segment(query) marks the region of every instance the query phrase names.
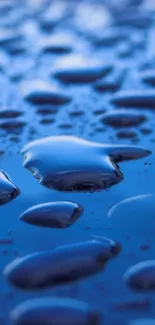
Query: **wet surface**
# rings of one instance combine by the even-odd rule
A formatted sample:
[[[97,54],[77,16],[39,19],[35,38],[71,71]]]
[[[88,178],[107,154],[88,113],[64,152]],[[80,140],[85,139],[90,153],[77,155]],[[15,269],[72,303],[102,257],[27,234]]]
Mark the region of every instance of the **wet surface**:
[[[1,171],[0,176],[0,256],[0,325],[11,325],[10,312],[17,306],[28,299],[50,297],[74,298],[85,302],[101,315],[101,324],[112,325],[153,325],[155,316],[155,299],[152,284],[154,280],[154,271],[141,273],[143,278],[141,284],[146,288],[146,281],[151,286],[151,290],[133,290],[123,279],[124,274],[138,263],[153,260],[155,247],[154,238],[155,227],[154,210],[154,185],[155,181],[154,166],[154,149],[155,141],[154,120],[155,99],[154,82],[154,34],[155,30],[154,13],[154,1],[116,1],[105,1],[106,5],[101,1],[80,0],[38,1],[25,1],[1,0],[0,5],[0,133],[1,137],[0,148],[0,167]],[[86,243],[91,240],[93,236],[98,236],[102,247],[118,241],[123,249],[117,254],[117,245],[113,247],[115,258],[110,260],[102,271],[88,277],[82,277],[78,280],[52,287],[48,285],[43,289],[26,291],[14,287],[3,275],[3,269],[17,258],[17,263],[28,255],[41,254],[52,251],[58,247],[67,245],[69,250],[72,245]],[[21,222],[18,217],[28,209],[48,202],[73,201],[84,208],[83,214],[66,229],[52,229]],[[61,139],[59,144],[54,140],[55,148],[40,144],[45,137],[53,138],[62,135],[78,137],[84,144],[83,149],[75,145],[74,140],[69,148]],[[42,186],[23,166],[23,159],[20,152],[25,145],[37,140],[39,146],[27,151],[33,156],[27,158],[27,168],[39,168],[33,171],[38,178],[43,177],[46,186]],[[80,250],[78,265],[84,262],[87,270],[92,271],[89,262]],[[24,275],[17,269],[19,282]],[[45,265],[41,263],[41,270],[46,271]],[[88,325],[95,321],[89,318]],[[99,180],[104,180],[104,186],[100,184]],[[110,238],[111,242],[105,241],[105,237]],[[63,255],[66,262],[68,253]],[[15,324],[22,324],[19,319]],[[124,116],[120,114],[120,110],[124,112]]]

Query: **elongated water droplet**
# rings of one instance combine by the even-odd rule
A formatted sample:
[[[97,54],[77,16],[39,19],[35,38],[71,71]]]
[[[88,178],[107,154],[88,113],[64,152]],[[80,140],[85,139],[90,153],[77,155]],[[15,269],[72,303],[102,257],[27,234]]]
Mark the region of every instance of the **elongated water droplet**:
[[[82,207],[76,203],[67,201],[62,201],[58,202],[51,202],[42,204],[35,206],[32,207],[22,213],[19,219],[28,223],[33,224],[38,226],[54,228],[65,228],[70,226],[79,218],[83,211]]]
[[[114,243],[106,242],[103,243],[99,241],[93,240],[91,241],[85,242],[64,246],[59,247],[50,251],[29,255],[25,257],[17,259],[5,268],[4,274],[8,281],[13,285],[23,289],[32,289],[50,286],[53,286],[78,280],[82,278],[87,276],[92,275],[100,271],[104,268],[107,261],[114,257],[118,254],[120,250],[116,249]]]
[[[11,319],[14,325],[24,325],[22,324],[28,325],[32,324],[35,325],[50,325],[48,324],[57,325],[95,325],[99,324],[100,318],[97,312],[93,309],[86,303],[68,298],[63,298],[53,297],[51,298],[43,298],[30,300],[25,302],[18,306],[12,311],[11,315]]]
[[[132,289],[140,291],[143,290],[145,291],[150,290],[155,290],[155,260],[150,260],[148,261],[140,262],[132,267],[125,273],[124,278],[126,284]]]

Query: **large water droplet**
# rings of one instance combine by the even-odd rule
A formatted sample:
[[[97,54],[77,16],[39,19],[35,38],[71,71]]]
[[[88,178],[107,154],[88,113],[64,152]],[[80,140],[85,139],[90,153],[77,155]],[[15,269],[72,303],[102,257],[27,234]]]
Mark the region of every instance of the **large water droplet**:
[[[37,253],[21,258],[15,260],[4,269],[4,274],[8,281],[13,285],[23,289],[31,289],[40,288],[48,286],[53,286],[78,280],[87,276],[92,275],[100,271],[104,268],[107,261],[112,258],[116,256],[119,252],[116,248],[114,244],[108,241],[103,243],[96,240],[85,242],[64,246],[58,247],[50,251],[43,252],[41,253]]]
[[[119,168],[116,163],[123,160],[136,159],[144,157],[151,153],[148,151],[134,146],[116,145],[106,145],[87,141],[76,137],[68,136],[57,136],[55,137],[49,137],[34,141],[25,146],[22,151],[24,155],[24,166],[33,172],[33,171],[38,170],[40,177],[40,183],[45,186],[51,188],[62,191],[93,191],[107,188],[110,186],[119,182],[124,178]]]

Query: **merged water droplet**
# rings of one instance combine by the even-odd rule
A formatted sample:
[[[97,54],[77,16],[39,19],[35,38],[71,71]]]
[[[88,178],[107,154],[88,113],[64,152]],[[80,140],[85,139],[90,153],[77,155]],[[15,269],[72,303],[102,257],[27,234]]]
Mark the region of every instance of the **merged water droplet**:
[[[24,325],[22,324],[29,325],[31,324],[36,325],[47,325],[51,324],[56,325],[82,325],[80,324],[87,325],[95,325],[99,324],[100,320],[99,314],[86,303],[81,301],[70,299],[72,298],[63,298],[53,297],[51,298],[43,298],[30,300],[25,302],[18,306],[12,311],[11,316],[11,320],[14,325]]]
[[[49,286],[53,286],[78,280],[94,274],[100,271],[104,268],[107,261],[116,256],[119,252],[118,246],[114,244],[114,242],[107,241],[103,243],[96,240],[85,242],[69,245],[58,247],[50,251],[29,255],[25,257],[21,258],[15,260],[4,269],[4,274],[8,281],[13,285],[23,289],[34,289],[41,288]]]
[[[143,89],[143,90],[123,90],[114,95],[111,100],[113,104],[117,105],[118,106],[130,107],[145,108],[155,108],[155,94],[154,90]]]
[[[57,88],[46,82],[39,80],[33,80],[35,81],[30,80],[32,81],[27,81],[23,83],[22,87],[23,97],[28,101],[32,103],[37,105],[48,104],[53,104],[60,105],[68,103],[71,99],[71,97],[63,92],[63,91]]]
[[[133,110],[128,111],[120,109],[116,111],[112,111],[103,115],[103,116],[101,120],[105,123],[103,124],[109,125],[113,127],[122,127],[129,126],[127,127],[138,125],[145,121],[146,120],[146,116],[145,115]]]
[[[38,226],[54,228],[65,228],[71,226],[81,215],[83,211],[82,207],[76,203],[67,201],[61,201],[57,202],[51,202],[42,204],[35,206],[32,207],[22,213],[19,219],[28,223],[33,224]]]
[[[140,291],[143,290],[145,291],[150,290],[155,290],[155,260],[150,260],[148,261],[140,262],[129,269],[124,275],[124,279],[126,284],[132,289]]]
[[[150,154],[151,152],[147,150],[133,146],[100,144],[81,139],[76,137],[68,136],[53,136],[34,141],[28,144],[23,148],[22,153],[24,156],[24,167],[32,171],[35,177],[39,179],[41,184],[47,187],[62,191],[93,191],[107,188],[114,184],[118,183],[124,178],[116,162],[119,162],[125,160],[142,158]]]
[[[19,188],[16,187],[10,179],[8,175],[3,171],[0,171],[0,205],[4,204],[10,201],[11,200],[15,199],[20,193],[20,192]]]

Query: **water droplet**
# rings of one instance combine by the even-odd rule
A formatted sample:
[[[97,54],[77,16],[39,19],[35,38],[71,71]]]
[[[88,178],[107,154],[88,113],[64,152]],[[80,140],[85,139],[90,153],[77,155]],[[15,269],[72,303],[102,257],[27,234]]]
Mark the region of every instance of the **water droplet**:
[[[40,120],[40,124],[45,124],[45,125],[49,124],[53,124],[55,121],[55,119],[53,118],[45,118]]]
[[[110,74],[111,75],[107,77],[102,80],[97,81],[94,85],[95,90],[96,90],[100,92],[104,92],[106,91],[110,92],[114,92],[118,90],[122,85],[124,78],[126,74],[126,70],[120,70],[118,71],[114,71],[114,73]]]
[[[1,171],[0,172],[0,205],[4,204],[15,198],[20,194],[20,190],[16,187],[10,179],[8,175],[5,172]]]
[[[12,133],[21,132],[24,127],[25,127],[27,123],[23,121],[13,120],[15,121],[10,120],[12,121],[1,122],[0,124],[0,128],[3,129],[9,133]]]
[[[19,32],[7,29],[1,29],[0,32],[0,45],[5,47],[6,46],[12,42],[17,42],[15,41],[19,42],[23,37],[24,36],[20,33]]]
[[[93,240],[89,241],[75,244],[58,247],[50,251],[32,254],[25,257],[21,258],[15,260],[4,269],[4,274],[8,281],[13,285],[23,289],[32,289],[45,287],[49,286],[53,286],[78,280],[94,274],[100,271],[104,268],[107,261],[116,256],[119,252],[113,249],[113,244],[107,241],[103,243],[99,241]]]
[[[124,275],[124,280],[127,285],[128,286],[132,289],[140,291],[142,290],[144,291],[151,290],[155,290],[155,260],[151,260],[147,261],[141,262],[128,269]]]
[[[103,108],[98,109],[98,108],[94,110],[93,113],[95,115],[101,115],[105,113],[107,111],[105,110],[107,109]]]
[[[19,219],[28,223],[33,224],[38,226],[54,228],[65,228],[71,226],[81,215],[83,211],[83,208],[79,205],[77,203],[64,201],[59,201],[61,202],[51,202],[42,204],[35,206],[32,207],[22,213]]]
[[[1,110],[0,113],[0,118],[15,118],[20,116],[23,115],[23,112],[22,112],[18,110],[12,109],[14,110],[10,109],[12,110],[8,109],[4,109],[6,110]]]
[[[155,108],[155,92],[151,90],[144,89],[142,90],[123,90],[119,92],[112,97],[112,103],[118,106],[130,107],[145,108]]]
[[[104,33],[102,33],[98,34],[98,35],[94,41],[95,45],[100,46],[112,46],[118,43],[118,42],[126,40],[128,37],[127,32],[123,30],[120,28],[114,27],[116,28],[110,28],[106,30],[105,28]]]
[[[21,41],[12,41],[7,44],[4,45],[4,47],[8,54],[12,55],[12,56],[16,55],[20,55],[24,53],[25,52],[27,48],[26,43],[24,40],[19,40]]]
[[[13,142],[17,143],[20,142],[20,138],[16,136],[12,136],[11,138],[10,136],[10,141]]]
[[[147,134],[145,135],[152,133],[153,131],[150,127],[146,127],[146,125],[144,128],[144,126],[140,128],[140,132],[143,134]]]
[[[130,310],[134,311],[143,310],[150,310],[150,308],[152,305],[151,300],[150,300],[146,298],[136,298],[138,299],[134,298],[136,299],[121,301],[117,302],[112,305],[112,309],[118,311],[122,311],[122,312]]]
[[[56,87],[46,82],[39,80],[31,81],[33,80],[29,81],[25,81],[22,86],[23,96],[26,100],[34,104],[38,105],[47,104],[51,104],[62,105],[70,101],[71,99],[71,97],[66,94]]]
[[[84,111],[80,110],[73,110],[69,112],[69,115],[72,117],[78,117],[84,115]]]
[[[49,37],[44,37],[41,41],[39,45],[40,45],[42,53],[43,52],[45,52],[57,54],[64,54],[68,53],[72,51],[71,40],[71,38],[66,34],[57,34]]]
[[[69,129],[73,127],[74,126],[70,123],[60,123],[62,124],[58,124],[58,127],[61,129]]]
[[[143,251],[146,251],[150,249],[151,247],[151,245],[149,244],[143,244],[138,247]]]
[[[0,237],[0,245],[9,245],[13,243],[13,240],[9,237]]]
[[[97,132],[105,132],[106,130],[104,127],[100,126],[96,127],[95,127],[94,131]]]
[[[113,127],[123,127],[128,126],[128,127],[141,124],[141,123],[145,121],[146,118],[145,115],[141,114],[138,112],[132,110],[128,111],[120,109],[119,110],[110,112],[103,115],[102,119],[101,120],[105,123],[103,124],[109,125]]]
[[[155,319],[151,318],[143,318],[139,319],[133,320],[128,323],[128,325],[155,325]]]
[[[119,168],[116,164],[117,162],[125,160],[142,158],[150,154],[151,152],[138,147],[122,145],[105,145],[84,140],[76,137],[68,136],[57,136],[55,137],[49,137],[34,141],[35,142],[30,143],[23,148],[22,152],[25,156],[24,161],[24,167],[30,170],[38,170],[41,177],[40,183],[45,186],[51,188],[62,191],[70,191],[71,188],[74,191],[89,191],[93,189],[93,191],[107,188],[110,186],[119,182],[124,178]]]
[[[155,209],[154,205],[154,201],[155,197],[151,194],[142,194],[144,195],[139,195],[127,198],[117,203],[110,208],[107,215],[110,220],[110,225],[116,230],[117,236],[122,237],[122,234],[127,234],[132,237],[132,241],[139,241],[141,242],[147,238],[154,238],[155,227],[154,218]]]
[[[142,80],[143,81],[153,86],[155,86],[155,70],[153,69],[149,69],[151,70],[146,70],[140,73],[140,77]]]
[[[66,11],[66,7],[67,3],[65,2],[60,1],[56,1],[52,3],[50,3],[50,4],[45,12],[44,11],[40,18],[40,25],[43,30],[47,31],[51,31],[51,29],[61,21],[65,15]]]
[[[11,319],[14,325],[21,325],[25,324],[29,325],[33,323],[33,325],[37,325],[42,324],[47,325],[51,324],[56,325],[82,325],[80,324],[87,325],[97,325],[100,321],[100,317],[97,312],[90,307],[87,303],[76,300],[69,298],[65,298],[51,297],[49,298],[43,298],[30,300],[25,302],[18,306],[12,311],[11,315]]]
[[[54,73],[55,77],[56,77],[62,81],[64,82],[75,83],[90,83],[95,81],[101,78],[111,71],[112,69],[112,67],[108,65],[94,64],[87,64],[87,62],[84,66],[84,64],[81,64],[81,66],[77,64],[77,65],[61,68]]]
[[[39,107],[37,110],[37,113],[44,116],[57,113],[58,111],[58,106],[54,106],[56,107],[49,105],[51,106],[46,105],[42,105],[40,109]]]
[[[122,129],[122,130],[117,131],[116,136],[121,139],[123,138],[126,139],[132,139],[138,136],[137,132],[135,130],[129,129],[131,130],[126,129]]]

